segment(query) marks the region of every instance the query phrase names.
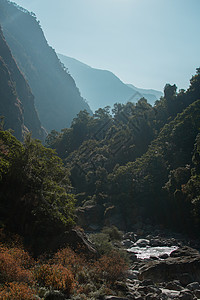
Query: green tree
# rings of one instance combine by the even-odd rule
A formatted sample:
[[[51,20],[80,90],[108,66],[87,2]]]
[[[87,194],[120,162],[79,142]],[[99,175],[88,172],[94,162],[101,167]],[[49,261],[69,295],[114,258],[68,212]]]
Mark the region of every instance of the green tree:
[[[73,224],[73,216],[75,200],[74,196],[70,193],[71,187],[69,179],[69,171],[64,167],[61,159],[56,154],[54,150],[45,148],[40,141],[31,139],[30,135],[27,136],[23,145],[19,142],[7,131],[0,131],[0,187],[1,205],[3,209],[2,214],[5,224],[10,230],[15,231],[27,237],[41,236],[47,234],[54,234],[65,229]]]

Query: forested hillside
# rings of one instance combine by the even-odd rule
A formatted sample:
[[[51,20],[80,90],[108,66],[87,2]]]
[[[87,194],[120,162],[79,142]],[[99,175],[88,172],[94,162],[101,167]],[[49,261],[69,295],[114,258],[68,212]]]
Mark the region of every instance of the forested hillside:
[[[20,69],[26,78],[30,86],[35,99],[35,103],[41,123],[48,131],[53,129],[60,130],[65,127],[69,126],[72,120],[80,110],[84,110],[85,109],[90,112],[90,108],[80,95],[80,93],[73,79],[63,68],[54,50],[48,45],[38,21],[37,20],[35,15],[6,0],[0,0],[0,21],[5,38]]]
[[[197,69],[197,74],[192,77],[190,86],[187,91],[181,90],[177,93],[175,85],[166,84],[163,97],[152,107],[145,99],[141,99],[138,103],[115,104],[111,114],[108,107],[97,110],[92,117],[85,111],[79,113],[72,123],[71,128],[63,130],[60,134],[53,130],[47,139],[48,145],[56,149],[60,156],[71,170],[71,179],[76,191],[79,205],[99,205],[103,208],[105,218],[108,211],[115,225],[125,228],[131,228],[138,218],[149,219],[153,222],[186,230],[196,230],[199,226],[200,219],[198,209],[199,202],[198,197],[198,155],[200,108],[200,69]],[[185,218],[184,225],[181,221]]]

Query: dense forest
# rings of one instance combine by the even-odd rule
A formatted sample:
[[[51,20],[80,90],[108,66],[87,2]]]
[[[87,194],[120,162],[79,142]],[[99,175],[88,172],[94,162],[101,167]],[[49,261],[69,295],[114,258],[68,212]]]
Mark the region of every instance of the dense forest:
[[[129,102],[125,106],[117,102],[111,112],[109,107],[97,110],[92,117],[85,111],[80,112],[73,121],[70,128],[63,129],[61,133],[53,131],[47,136],[47,145],[55,150],[70,170],[70,176],[75,192],[78,206],[97,205],[102,207],[104,217],[117,215],[116,222],[113,217],[114,224],[124,229],[130,228],[137,221],[138,217],[168,226],[174,226],[179,229],[198,233],[200,219],[199,215],[198,184],[199,129],[200,69],[197,69],[196,75],[192,77],[190,85],[187,91],[181,90],[178,93],[175,85],[166,84],[163,97],[152,107],[143,97],[136,104]],[[181,222],[184,217],[185,223]]]

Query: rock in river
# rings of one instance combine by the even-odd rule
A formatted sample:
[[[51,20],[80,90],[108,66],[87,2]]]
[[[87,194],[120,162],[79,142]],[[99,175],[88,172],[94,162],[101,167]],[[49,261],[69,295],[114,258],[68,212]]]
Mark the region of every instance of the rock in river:
[[[164,260],[151,261],[146,263],[140,270],[139,278],[140,280],[149,279],[153,280],[155,282],[166,282],[174,280],[179,280],[183,274],[189,274],[190,280],[184,285],[195,281],[200,282],[200,255],[198,251],[188,247],[183,247],[173,251],[170,257]]]

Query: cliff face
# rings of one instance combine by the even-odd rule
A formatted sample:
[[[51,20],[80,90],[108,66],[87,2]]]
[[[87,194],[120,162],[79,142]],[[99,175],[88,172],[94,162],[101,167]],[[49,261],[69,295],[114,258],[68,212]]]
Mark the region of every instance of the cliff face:
[[[10,73],[1,56],[0,58],[0,116],[4,116],[4,125],[5,129],[6,129],[10,128],[14,130],[14,134],[18,139],[22,140],[23,133],[24,127],[24,123],[21,103],[17,97],[15,88],[13,83],[11,80]],[[1,39],[1,34],[0,36],[0,41]]]
[[[18,139],[22,140],[25,132],[31,131],[33,137],[38,138],[42,140],[44,139],[44,131],[41,126],[34,104],[34,98],[28,85],[17,65],[6,42],[0,26],[0,115],[5,117],[5,129],[9,128],[14,130],[14,134]]]
[[[0,20],[6,40],[18,65],[24,74],[28,82],[35,97],[35,103],[42,125],[48,130],[54,129],[59,130],[68,126],[79,111],[85,109],[91,112],[89,106],[80,95],[80,93],[73,79],[63,68],[54,50],[48,45],[38,21],[34,15],[5,0],[0,0]]]

